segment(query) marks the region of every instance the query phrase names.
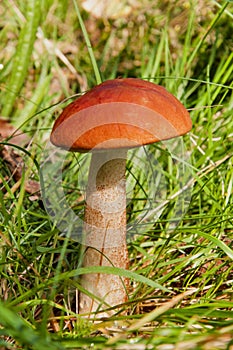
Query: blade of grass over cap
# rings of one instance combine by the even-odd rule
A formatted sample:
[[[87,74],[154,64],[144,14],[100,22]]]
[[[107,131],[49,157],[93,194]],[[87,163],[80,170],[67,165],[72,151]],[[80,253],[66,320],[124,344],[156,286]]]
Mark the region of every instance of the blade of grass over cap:
[[[76,0],[73,0],[74,5],[75,9],[79,22],[81,28],[86,44],[89,54],[91,61],[92,66],[94,71],[97,85],[101,83],[102,81],[98,67],[94,54],[93,50],[88,34],[83,20],[81,14]]]

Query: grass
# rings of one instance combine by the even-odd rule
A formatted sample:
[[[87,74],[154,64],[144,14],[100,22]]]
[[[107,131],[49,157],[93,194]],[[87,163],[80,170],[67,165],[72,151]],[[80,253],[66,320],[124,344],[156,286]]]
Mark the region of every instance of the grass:
[[[1,158],[0,227],[0,272],[1,276],[0,329],[0,349],[157,349],[161,350],[172,349],[233,349],[233,297],[232,292],[233,268],[233,190],[233,121],[232,117],[233,99],[233,54],[232,27],[233,5],[231,1],[139,1],[137,7],[133,0],[127,16],[115,9],[109,18],[103,12],[99,19],[80,8],[85,28],[81,29],[75,1],[3,1],[0,5],[2,23],[0,35],[0,95],[1,114],[31,140],[11,147],[12,137],[2,139]],[[129,272],[113,268],[102,268],[101,272],[128,276],[131,281],[129,302],[121,306],[129,312],[123,316],[116,313],[113,317],[96,324],[82,318],[76,314],[77,290],[81,288],[78,278],[83,271],[80,265],[81,246],[71,235],[62,235],[47,212],[38,189],[42,166],[47,156],[47,142],[54,120],[63,108],[73,97],[90,88],[100,81],[121,76],[141,77],[162,85],[179,98],[189,110],[193,123],[192,131],[179,141],[149,146],[142,151],[130,152],[127,170],[129,200],[128,205],[128,218],[130,265]],[[89,156],[68,154],[64,157],[63,187],[68,203],[78,215],[83,216],[84,195]]]

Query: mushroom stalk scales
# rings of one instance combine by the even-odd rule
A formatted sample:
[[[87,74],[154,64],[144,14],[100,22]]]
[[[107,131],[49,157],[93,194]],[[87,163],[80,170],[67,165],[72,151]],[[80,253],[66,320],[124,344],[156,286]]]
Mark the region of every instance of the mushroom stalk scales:
[[[90,168],[86,197],[85,219],[84,220],[85,241],[84,243],[86,247],[83,262],[83,266],[112,266],[119,267],[124,269],[128,269],[128,253],[126,243],[126,183],[125,179],[126,159],[127,150],[118,151],[114,150],[93,152]],[[127,300],[127,287],[128,283],[127,279],[115,275],[93,274],[82,275],[82,286],[91,293],[102,300],[103,308],[106,308],[105,303],[109,306],[113,306],[119,304]],[[79,313],[86,313],[93,312],[100,309],[100,302],[91,298],[84,293],[80,293],[79,306]],[[104,312],[101,316],[106,316]],[[112,310],[108,315],[113,312]]]

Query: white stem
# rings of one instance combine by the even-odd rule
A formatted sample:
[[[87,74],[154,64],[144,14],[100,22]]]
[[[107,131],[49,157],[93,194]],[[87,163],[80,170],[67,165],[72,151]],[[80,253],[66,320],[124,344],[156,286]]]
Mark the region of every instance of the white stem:
[[[93,153],[90,168],[87,191],[85,218],[85,240],[86,250],[83,262],[83,267],[92,266],[113,266],[128,269],[128,253],[126,243],[126,195],[125,174],[127,150],[110,151]],[[82,277],[82,286],[87,290],[102,300],[100,301],[92,299],[83,293],[80,293],[79,308],[79,313],[87,313],[106,308],[105,304],[112,306],[123,303],[127,300],[127,288],[128,280],[115,275],[97,274],[87,274]],[[100,317],[112,315],[113,311],[109,313],[101,312]]]

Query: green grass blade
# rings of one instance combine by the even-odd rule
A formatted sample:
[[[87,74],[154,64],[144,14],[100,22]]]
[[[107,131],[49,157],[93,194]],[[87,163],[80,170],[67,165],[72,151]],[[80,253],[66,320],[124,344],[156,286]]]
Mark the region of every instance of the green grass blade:
[[[37,111],[38,108],[42,102],[46,91],[49,91],[49,85],[51,81],[51,75],[47,75],[47,69],[42,69],[42,71],[34,91],[32,96],[28,102],[25,105],[24,109],[18,113],[16,113],[17,118],[16,119],[14,124],[16,127],[20,127],[30,120],[30,117],[34,115]]]
[[[229,258],[233,260],[233,252],[231,248],[226,245],[226,244],[216,237],[214,237],[214,236],[198,230],[195,230],[196,233],[200,236],[205,238],[213,243],[221,249]]]
[[[154,281],[137,273],[119,268],[107,266],[94,266],[85,268],[84,267],[68,272],[61,273],[53,278],[37,285],[38,286],[22,294],[17,298],[9,302],[10,307],[16,305],[30,296],[34,295],[35,291],[43,290],[45,288],[49,285],[54,285],[59,282],[83,275],[84,274],[98,273],[111,274],[117,275],[121,277],[126,277],[135,281],[149,286],[155,289],[159,289],[171,293],[171,291],[165,287]]]
[[[1,328],[1,332],[2,336],[5,332],[5,335],[13,337],[20,345],[25,346],[22,348],[27,349],[40,350],[42,349],[61,350],[65,349],[60,344],[52,341],[48,335],[47,339],[42,337],[40,333],[31,328],[27,323],[14,312],[6,307],[5,305],[0,302],[0,313],[1,317],[0,322]]]
[[[90,57],[93,69],[95,74],[96,82],[98,84],[100,84],[102,81],[101,77],[96,60],[94,54],[92,47],[87,31],[83,20],[81,14],[76,0],[73,0],[74,5],[75,9],[79,22],[81,28],[86,44]]]
[[[28,0],[26,8],[26,21],[20,33],[17,47],[14,59],[13,65],[6,95],[4,97],[4,104],[2,114],[5,118],[10,116],[14,106],[14,103],[24,83],[26,77],[35,40],[36,36],[36,32],[39,24],[40,16],[40,0]]]
[[[198,41],[194,50],[187,62],[186,67],[190,67],[195,57],[200,49],[202,45],[205,41],[207,37],[211,31],[214,27],[215,25],[221,17],[226,8],[227,8],[228,4],[229,3],[225,2],[216,15],[210,24],[206,32],[200,40]]]

